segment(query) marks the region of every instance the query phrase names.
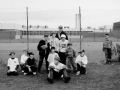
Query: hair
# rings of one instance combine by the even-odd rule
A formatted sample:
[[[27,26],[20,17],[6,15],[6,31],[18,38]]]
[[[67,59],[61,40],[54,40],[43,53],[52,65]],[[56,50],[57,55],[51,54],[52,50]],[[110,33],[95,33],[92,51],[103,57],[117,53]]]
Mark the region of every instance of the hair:
[[[108,34],[104,34],[108,36],[110,35]]]
[[[53,48],[55,51],[55,47],[51,47],[51,51]]]

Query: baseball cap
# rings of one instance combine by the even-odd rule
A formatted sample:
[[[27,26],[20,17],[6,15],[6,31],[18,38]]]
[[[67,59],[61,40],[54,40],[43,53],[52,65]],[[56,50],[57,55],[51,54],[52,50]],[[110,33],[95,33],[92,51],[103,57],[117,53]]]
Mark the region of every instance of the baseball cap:
[[[63,29],[63,26],[60,25],[58,28],[59,29]]]
[[[82,50],[77,53],[80,53],[85,52],[85,50]]]
[[[63,34],[60,36],[65,38],[67,37]]]
[[[15,52],[10,52],[9,55],[10,55],[14,54],[15,56]]]

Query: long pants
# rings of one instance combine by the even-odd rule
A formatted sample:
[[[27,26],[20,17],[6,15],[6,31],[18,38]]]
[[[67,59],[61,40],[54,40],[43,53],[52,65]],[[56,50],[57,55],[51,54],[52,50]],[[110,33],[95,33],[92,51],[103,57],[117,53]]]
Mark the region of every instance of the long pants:
[[[112,52],[112,50],[110,48],[106,48],[104,49],[105,53],[106,63],[109,62],[111,62]]]
[[[80,71],[80,74],[86,74],[86,67],[80,66],[78,63],[77,65],[77,71]]]
[[[48,56],[50,54],[46,54],[43,52],[44,53],[39,53],[39,62],[38,67],[38,71],[40,71],[43,63],[44,58],[45,59],[46,65],[46,69],[48,72],[48,64],[49,66],[48,60],[47,62]]]
[[[71,70],[71,67],[75,72],[76,70],[75,63],[73,58],[71,57],[67,57],[66,60],[66,65],[68,68],[68,70]]]
[[[61,62],[62,63],[66,65],[66,54],[63,52],[59,52],[59,54]]]
[[[21,64],[20,67],[21,65],[21,70],[25,71],[24,70],[25,66],[26,68],[25,64]]]
[[[12,71],[8,72],[7,71],[7,76],[17,76],[18,74],[18,72]]]
[[[37,67],[35,66],[30,66],[31,72],[37,72],[35,71],[37,71]],[[24,70],[24,72],[28,74],[29,73],[30,73],[29,69],[27,68],[29,67],[25,67]]]
[[[63,78],[64,82],[69,78],[70,78],[67,73],[66,69],[63,69],[58,72],[56,72],[52,67],[49,71],[48,78],[52,79],[56,78],[60,78],[63,74]]]

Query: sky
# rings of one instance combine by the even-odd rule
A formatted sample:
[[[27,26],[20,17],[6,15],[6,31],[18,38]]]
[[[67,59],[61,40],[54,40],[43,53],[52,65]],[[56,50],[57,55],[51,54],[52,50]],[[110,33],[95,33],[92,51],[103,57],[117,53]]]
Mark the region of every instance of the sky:
[[[79,5],[81,9],[81,24],[83,28],[90,26],[94,28],[105,25],[111,25],[115,22],[116,22],[120,21],[120,0],[0,0],[0,23],[11,23],[22,24],[26,24],[26,7],[28,7],[29,13],[29,25],[42,25],[40,26],[48,25],[48,27],[53,28],[55,28],[59,26],[59,25],[68,26],[72,28],[75,28],[75,14],[78,14],[79,12]]]

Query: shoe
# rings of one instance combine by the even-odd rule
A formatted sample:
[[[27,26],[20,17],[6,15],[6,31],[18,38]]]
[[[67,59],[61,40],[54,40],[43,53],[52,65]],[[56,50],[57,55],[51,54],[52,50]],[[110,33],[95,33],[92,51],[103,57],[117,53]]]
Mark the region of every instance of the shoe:
[[[36,72],[33,72],[33,75],[36,75]]]
[[[64,83],[68,83],[69,82],[71,78],[69,77],[67,77],[64,81]]]
[[[23,73],[24,73],[23,69],[22,72]]]
[[[80,71],[77,71],[76,75],[80,75]]]
[[[27,75],[27,73],[22,74],[25,75]]]
[[[47,81],[52,84],[53,83],[53,79],[47,78]]]
[[[63,78],[63,75],[61,75],[61,78]]]

